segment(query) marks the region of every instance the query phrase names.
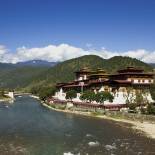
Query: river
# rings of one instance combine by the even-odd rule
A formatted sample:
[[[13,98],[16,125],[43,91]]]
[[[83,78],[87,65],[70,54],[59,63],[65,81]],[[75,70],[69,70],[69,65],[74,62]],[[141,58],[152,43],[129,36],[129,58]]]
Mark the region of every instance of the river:
[[[148,138],[139,133],[134,131],[129,128],[127,124],[94,118],[84,116],[80,116],[72,114],[68,114],[54,111],[46,108],[41,105],[38,100],[25,95],[26,96],[16,97],[14,104],[0,104],[0,155],[70,155],[74,154],[81,155],[140,155],[142,154],[147,155],[151,155],[155,154],[155,141]]]

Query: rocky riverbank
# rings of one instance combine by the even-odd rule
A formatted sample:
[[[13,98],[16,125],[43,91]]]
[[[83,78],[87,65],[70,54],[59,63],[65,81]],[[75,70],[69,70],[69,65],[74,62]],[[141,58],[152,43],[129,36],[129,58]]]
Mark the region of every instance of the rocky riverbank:
[[[6,103],[10,102],[9,103],[15,100],[12,98],[6,97],[8,98],[0,98],[0,102],[5,102],[3,103],[8,102]]]

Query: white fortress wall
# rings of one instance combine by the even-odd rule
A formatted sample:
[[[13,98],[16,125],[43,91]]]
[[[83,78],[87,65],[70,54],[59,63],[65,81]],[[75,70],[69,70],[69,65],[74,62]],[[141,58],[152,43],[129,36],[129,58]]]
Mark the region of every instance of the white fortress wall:
[[[116,93],[112,93],[112,94],[114,97],[113,102],[105,101],[104,105],[105,103],[105,105],[108,104],[125,104],[127,103],[127,99],[132,103],[134,102],[135,98],[135,92],[128,93],[124,91],[122,91],[124,90],[120,88],[117,92],[116,90]],[[62,91],[64,90],[62,88],[57,92],[56,92],[54,97],[60,100],[66,100],[66,93]],[[153,100],[151,96],[150,92],[148,92],[142,96],[145,98],[146,98],[146,99],[149,103],[153,102]],[[82,94],[78,93],[77,92],[77,97],[73,99],[73,101],[78,102],[83,102],[80,99],[80,95]],[[99,92],[104,91],[104,87],[102,86],[99,91]],[[94,103],[96,103],[95,101]]]

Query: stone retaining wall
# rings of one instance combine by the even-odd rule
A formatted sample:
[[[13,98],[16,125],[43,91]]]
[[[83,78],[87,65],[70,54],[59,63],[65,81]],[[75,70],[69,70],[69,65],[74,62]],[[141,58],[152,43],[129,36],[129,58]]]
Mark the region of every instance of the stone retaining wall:
[[[55,108],[61,109],[63,110],[67,109],[73,111],[89,112],[91,112],[95,114],[96,112],[96,115],[105,115],[110,117],[117,118],[125,119],[135,121],[133,120],[138,121],[144,122],[142,121],[148,121],[152,123],[155,123],[155,115],[147,115],[141,114],[135,113],[137,114],[132,113],[117,111],[112,111],[101,109],[95,108],[83,107],[79,107],[73,106],[69,108],[67,108],[66,104],[58,103],[51,103],[53,104],[48,104],[51,106]]]

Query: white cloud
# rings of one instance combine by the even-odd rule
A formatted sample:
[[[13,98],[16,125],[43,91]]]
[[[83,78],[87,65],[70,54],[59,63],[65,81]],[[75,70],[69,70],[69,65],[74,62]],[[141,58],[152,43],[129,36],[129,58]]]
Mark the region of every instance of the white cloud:
[[[7,51],[6,47],[4,45],[0,45],[0,56],[6,53]]]
[[[71,46],[67,44],[61,44],[57,46],[54,45],[50,45],[45,47],[39,48],[33,48],[29,49],[24,47],[20,48],[17,49],[17,51],[16,56],[22,61],[28,60],[39,59],[51,61],[61,61],[75,57],[81,56],[82,55],[89,54],[89,52],[83,50],[83,49]]]
[[[90,49],[91,47],[87,50],[69,45],[67,44],[62,44],[58,45],[49,45],[44,47],[36,48],[28,48],[24,47],[16,48],[18,49],[14,52],[10,52],[5,46],[1,45],[0,46],[0,62],[13,63],[19,62],[20,61],[24,61],[37,59],[51,61],[62,61],[73,58],[78,57],[84,55],[93,54],[98,55],[106,59],[110,58],[114,56],[127,56],[131,57],[136,58],[145,62],[151,63],[155,63],[155,51],[148,51],[144,49],[140,49],[123,52],[117,51],[110,51],[104,48],[99,49],[101,50]]]
[[[91,48],[93,45],[94,44],[88,43],[86,45],[87,48]]]

